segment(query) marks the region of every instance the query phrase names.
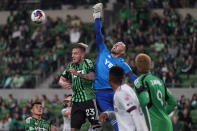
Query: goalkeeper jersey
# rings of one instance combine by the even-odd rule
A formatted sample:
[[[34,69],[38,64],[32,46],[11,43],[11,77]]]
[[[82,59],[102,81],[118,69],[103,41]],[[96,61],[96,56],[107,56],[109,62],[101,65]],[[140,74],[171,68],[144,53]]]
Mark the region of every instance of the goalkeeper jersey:
[[[93,81],[78,77],[69,72],[69,70],[71,67],[75,69],[78,72],[84,74],[88,74],[90,72],[94,71],[94,65],[92,61],[88,59],[85,59],[82,63],[78,64],[76,64],[72,62],[70,62],[66,68],[66,69],[62,74],[63,77],[72,84],[72,89],[73,93],[72,100],[74,102],[84,102],[88,100],[95,99],[96,97],[94,93],[93,86]]]
[[[30,117],[26,119],[25,124],[25,130],[28,131],[51,131],[51,129],[49,123],[44,120],[39,120],[32,117]]]
[[[172,112],[176,105],[176,101],[172,94],[165,86],[162,80],[157,77],[152,75],[151,73],[141,75],[138,79],[136,79],[134,83],[135,89],[139,99],[141,105],[143,109],[144,115],[145,113],[146,120],[149,126],[149,129],[153,131],[158,131],[162,129],[162,131],[172,131],[172,123],[169,117],[168,118],[168,114]]]
[[[112,89],[112,88],[109,83],[108,78],[108,74],[111,67],[115,66],[119,66],[124,69],[124,73],[127,74],[132,71],[129,65],[125,62],[123,58],[119,57],[112,57],[111,53],[107,48],[104,42],[104,41],[101,30],[101,25],[100,18],[96,18],[98,19],[95,19],[95,23],[96,41],[96,46],[98,51],[98,55],[96,60],[95,69],[95,74],[94,89]],[[133,82],[137,77],[135,74],[132,74],[130,77]]]

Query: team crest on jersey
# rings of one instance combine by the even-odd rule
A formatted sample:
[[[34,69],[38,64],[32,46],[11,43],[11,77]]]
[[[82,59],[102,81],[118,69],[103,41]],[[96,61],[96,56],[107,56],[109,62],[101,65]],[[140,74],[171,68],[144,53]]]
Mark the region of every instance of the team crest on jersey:
[[[105,60],[105,65],[109,66],[107,67],[109,68],[113,67],[113,64],[109,61],[106,59]]]
[[[125,99],[127,101],[131,100],[130,99],[128,95]]]
[[[137,78],[134,82],[134,84],[136,88],[140,88],[140,84]]]
[[[84,71],[82,70],[80,70],[76,72],[83,74],[84,74]],[[74,78],[76,77],[78,76],[76,76],[72,74]]]

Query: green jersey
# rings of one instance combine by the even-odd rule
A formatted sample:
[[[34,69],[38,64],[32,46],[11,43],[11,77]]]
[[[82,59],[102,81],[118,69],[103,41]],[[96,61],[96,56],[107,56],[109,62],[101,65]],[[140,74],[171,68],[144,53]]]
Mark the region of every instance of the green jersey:
[[[49,123],[44,120],[39,120],[32,117],[30,117],[26,119],[25,124],[25,130],[28,131],[51,131],[51,129]]]
[[[152,75],[151,73],[141,75],[138,79],[135,80],[134,84],[136,92],[146,118],[147,124],[150,130],[152,129],[152,131],[160,131],[158,130],[167,131],[171,131],[173,130],[172,125],[172,123],[169,117],[168,118],[168,114],[172,112],[176,105],[176,101],[172,94],[165,86],[162,80],[157,77]]]
[[[63,77],[67,79],[67,81],[71,82],[72,84],[72,88],[73,92],[72,101],[75,102],[83,102],[88,100],[95,99],[96,97],[93,90],[93,81],[78,77],[69,72],[69,70],[71,67],[75,69],[78,72],[83,74],[87,74],[92,71],[94,71],[94,65],[92,61],[88,59],[85,59],[82,63],[78,64],[76,64],[72,62],[70,62],[66,68],[66,69],[62,74]]]

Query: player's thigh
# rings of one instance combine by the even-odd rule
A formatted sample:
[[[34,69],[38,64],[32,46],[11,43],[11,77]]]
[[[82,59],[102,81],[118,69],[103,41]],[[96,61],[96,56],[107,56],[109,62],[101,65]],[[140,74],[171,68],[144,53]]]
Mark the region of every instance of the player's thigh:
[[[85,123],[86,114],[85,113],[82,109],[83,108],[81,104],[79,103],[73,103],[71,113],[71,128],[80,129],[83,123]]]
[[[103,112],[107,110],[109,110],[113,111],[114,110],[113,105],[113,98],[114,94],[113,91],[100,91],[95,93],[96,95],[96,101],[98,106],[102,113]]]
[[[96,102],[95,98],[94,100],[90,100],[85,103],[84,105],[84,109],[86,113],[86,116],[91,124],[92,125],[97,125],[98,123],[98,111],[96,103]]]

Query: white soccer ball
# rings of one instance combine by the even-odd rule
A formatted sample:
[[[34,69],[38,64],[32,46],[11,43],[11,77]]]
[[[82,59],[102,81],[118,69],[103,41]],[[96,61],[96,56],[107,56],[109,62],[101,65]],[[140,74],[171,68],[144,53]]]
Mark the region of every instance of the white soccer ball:
[[[44,11],[40,10],[41,9],[37,9],[33,11],[31,15],[31,19],[34,23],[39,24],[44,23],[46,18]]]

